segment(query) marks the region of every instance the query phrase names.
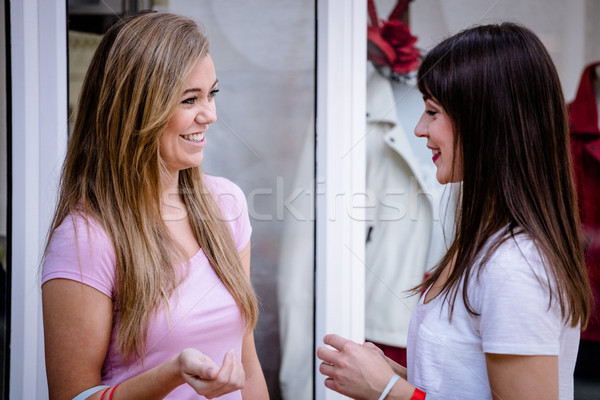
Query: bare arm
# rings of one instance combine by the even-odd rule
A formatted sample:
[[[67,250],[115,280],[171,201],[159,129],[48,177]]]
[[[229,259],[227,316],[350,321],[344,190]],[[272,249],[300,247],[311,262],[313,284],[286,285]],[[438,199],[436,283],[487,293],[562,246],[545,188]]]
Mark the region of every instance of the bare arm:
[[[493,399],[498,400],[528,399],[535,400],[558,400],[559,396],[558,383],[558,356],[524,356],[486,353],[486,363],[489,381]]]
[[[244,387],[242,390],[242,395],[243,399],[254,400],[268,400],[269,396],[265,380],[258,357],[256,353],[253,334],[251,333],[244,338],[242,353],[242,362],[246,378]]]
[[[42,293],[46,362],[50,400],[69,400],[85,390],[101,384],[101,369],[109,346],[113,317],[112,300],[102,293],[91,287],[76,281],[64,279],[54,279],[45,283],[42,288]],[[226,393],[241,388],[244,380],[241,364],[232,354],[226,356],[221,368],[197,350],[187,349],[172,359],[156,367],[120,384],[115,391],[113,399],[161,399],[178,386],[187,382],[199,393]],[[96,400],[100,398],[102,390],[88,398]]]
[[[405,380],[407,379],[407,368],[386,357],[387,360],[394,372],[394,373],[398,375]]]
[[[256,351],[253,333],[250,332],[245,335],[242,346],[242,362],[246,379],[244,388],[242,391],[242,396],[244,399],[257,400],[269,400],[269,395],[267,389],[266,382],[260,364]],[[251,246],[249,242],[244,249],[240,253],[242,265],[249,280],[250,278],[250,266]]]

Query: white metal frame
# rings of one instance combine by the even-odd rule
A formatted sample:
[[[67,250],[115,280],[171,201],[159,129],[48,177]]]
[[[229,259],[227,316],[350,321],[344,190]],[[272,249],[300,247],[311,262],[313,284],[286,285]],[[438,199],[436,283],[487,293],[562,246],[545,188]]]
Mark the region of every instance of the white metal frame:
[[[365,175],[366,85],[366,0],[317,0],[317,89],[316,144],[316,251],[316,347],[322,346],[322,337],[328,333],[336,333],[359,342],[364,341],[364,285],[365,269],[364,262],[365,244],[364,211]],[[340,399],[345,397],[324,388],[324,376],[318,373],[318,359],[315,366],[316,400]]]
[[[41,399],[48,398],[45,370],[42,332],[39,264],[55,202],[59,171],[66,147],[67,129],[67,58],[66,5],[65,0],[21,0],[10,2],[11,96],[9,100],[12,108],[12,176],[12,249],[12,277],[10,353],[10,399]]]
[[[12,260],[10,399],[47,399],[41,319],[39,263],[55,201],[59,172],[66,146],[67,128],[66,0],[22,0],[10,2],[11,39],[12,133]],[[320,346],[324,333],[337,333],[358,341],[364,340],[364,229],[360,193],[364,193],[364,173],[366,18],[366,0],[317,0],[318,14],[317,53],[317,89],[316,158],[317,162],[316,283],[316,346]],[[331,400],[343,397],[325,389],[316,364],[317,400]]]

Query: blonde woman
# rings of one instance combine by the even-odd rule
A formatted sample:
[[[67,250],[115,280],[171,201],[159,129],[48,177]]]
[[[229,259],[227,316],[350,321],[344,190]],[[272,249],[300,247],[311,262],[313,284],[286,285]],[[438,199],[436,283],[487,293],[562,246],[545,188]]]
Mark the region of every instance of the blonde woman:
[[[77,116],[62,173],[60,195],[43,261],[42,288],[47,373],[50,399],[188,399],[209,398],[232,399],[269,399],[256,351],[252,332],[257,319],[257,301],[249,280],[250,240],[251,230],[243,192],[228,180],[203,174],[199,169],[208,140],[207,129],[216,119],[217,78],[206,39],[190,19],[167,13],[143,13],[118,23],[107,32],[94,56],[83,85]]]

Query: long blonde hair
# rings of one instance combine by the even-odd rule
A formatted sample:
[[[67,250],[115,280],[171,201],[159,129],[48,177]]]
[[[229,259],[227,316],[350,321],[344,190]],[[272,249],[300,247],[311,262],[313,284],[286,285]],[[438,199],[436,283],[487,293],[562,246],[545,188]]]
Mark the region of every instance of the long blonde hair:
[[[208,41],[193,21],[181,16],[165,13],[142,13],[119,22],[107,32],[96,51],[83,84],[75,123],[62,172],[59,199],[49,237],[68,215],[77,212],[98,222],[110,237],[115,250],[117,286],[114,300],[120,317],[116,343],[127,361],[133,356],[143,357],[144,341],[150,317],[159,307],[168,305],[168,299],[181,280],[173,268],[179,248],[171,239],[160,212],[161,193],[161,163],[159,151],[159,139],[179,103],[184,81],[198,60],[208,54]],[[204,185],[199,167],[179,172],[179,187],[195,237],[211,265],[238,305],[248,330],[254,328],[258,314],[256,297],[242,266],[234,240],[217,204]]]

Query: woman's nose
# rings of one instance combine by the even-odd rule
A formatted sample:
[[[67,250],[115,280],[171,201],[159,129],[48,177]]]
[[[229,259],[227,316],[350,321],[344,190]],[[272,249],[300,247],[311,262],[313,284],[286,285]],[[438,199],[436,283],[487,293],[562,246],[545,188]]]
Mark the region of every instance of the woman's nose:
[[[414,132],[414,134],[418,137],[425,137],[427,134],[427,129],[423,114],[415,127]]]
[[[213,102],[203,107],[197,114],[195,119],[198,124],[204,124],[208,125],[214,123],[217,119],[216,108]]]

